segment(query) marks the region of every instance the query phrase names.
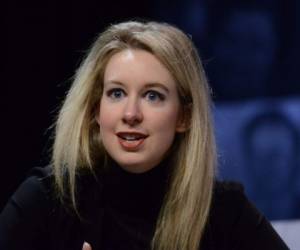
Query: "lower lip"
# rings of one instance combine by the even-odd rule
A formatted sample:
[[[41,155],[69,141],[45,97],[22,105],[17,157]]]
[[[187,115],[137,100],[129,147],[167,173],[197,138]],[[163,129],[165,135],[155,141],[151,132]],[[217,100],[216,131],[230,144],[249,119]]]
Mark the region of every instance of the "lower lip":
[[[131,141],[125,140],[119,137],[118,139],[120,144],[124,149],[129,150],[135,150],[139,149],[142,145],[145,139],[146,138],[144,138],[137,140]]]

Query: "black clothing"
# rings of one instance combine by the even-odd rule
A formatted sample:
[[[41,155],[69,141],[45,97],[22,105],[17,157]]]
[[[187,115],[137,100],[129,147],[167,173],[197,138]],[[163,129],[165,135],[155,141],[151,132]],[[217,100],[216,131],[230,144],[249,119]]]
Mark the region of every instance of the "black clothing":
[[[166,165],[162,164],[143,174],[134,174],[126,172],[115,164],[109,171],[102,175],[83,174],[78,177],[79,189],[77,190],[79,199],[78,206],[81,220],[72,209],[62,205],[54,196],[54,181],[50,167],[35,169],[30,177],[24,181],[5,207],[0,216],[0,250],[81,250],[84,241],[90,242],[93,250],[135,250],[148,249],[155,228],[155,224],[164,196],[168,178]],[[269,223],[250,203],[245,196],[240,185],[232,183],[216,182],[214,190],[213,201],[209,219],[201,246],[201,250],[257,250],[261,249],[284,250],[288,249]]]

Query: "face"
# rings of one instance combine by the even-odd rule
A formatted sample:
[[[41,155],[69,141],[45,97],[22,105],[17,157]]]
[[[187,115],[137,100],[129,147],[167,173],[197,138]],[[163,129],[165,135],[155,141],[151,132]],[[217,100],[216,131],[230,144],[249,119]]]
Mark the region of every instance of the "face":
[[[101,98],[99,112],[96,118],[100,128],[100,135],[103,145],[110,156],[124,169],[130,172],[137,173],[145,172],[158,165],[166,155],[173,142],[176,132],[183,132],[185,129],[180,117],[180,103],[175,82],[170,73],[158,59],[150,53],[143,50],[131,49],[126,49],[112,56],[106,67],[104,75],[104,87],[103,94]]]

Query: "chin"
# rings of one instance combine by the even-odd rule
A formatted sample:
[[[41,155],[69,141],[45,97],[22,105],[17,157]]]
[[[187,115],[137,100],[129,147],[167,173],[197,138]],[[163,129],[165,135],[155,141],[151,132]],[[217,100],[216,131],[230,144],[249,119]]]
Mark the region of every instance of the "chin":
[[[154,168],[154,165],[152,164],[146,164],[145,162],[137,161],[133,161],[126,160],[128,161],[117,161],[121,168],[128,172],[135,173],[137,174],[146,172]]]

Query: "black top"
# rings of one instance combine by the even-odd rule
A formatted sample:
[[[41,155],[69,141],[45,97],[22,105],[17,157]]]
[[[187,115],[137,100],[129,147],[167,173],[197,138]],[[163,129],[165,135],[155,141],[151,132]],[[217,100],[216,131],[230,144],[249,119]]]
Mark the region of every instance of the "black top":
[[[114,164],[107,173],[96,176],[89,174],[83,174],[77,178],[80,188],[77,190],[79,199],[78,206],[81,219],[71,209],[64,206],[55,198],[53,185],[54,181],[50,167],[35,169],[29,178],[24,181],[5,207],[0,216],[0,249],[11,250],[81,250],[84,241],[90,242],[93,250],[134,250],[149,249],[150,242],[154,231],[156,219],[163,200],[168,179],[166,165],[162,164],[145,173],[141,174],[128,173]],[[263,215],[254,208],[245,196],[241,185],[233,183],[216,182],[214,190],[213,201],[209,219],[201,246],[201,250],[254,250],[264,249],[281,250],[288,249]]]

